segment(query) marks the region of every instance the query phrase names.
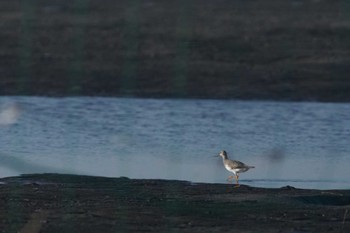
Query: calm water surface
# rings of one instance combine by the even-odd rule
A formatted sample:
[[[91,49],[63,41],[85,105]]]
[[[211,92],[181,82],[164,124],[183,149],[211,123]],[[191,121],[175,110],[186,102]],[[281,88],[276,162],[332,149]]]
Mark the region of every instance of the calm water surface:
[[[288,185],[299,187],[327,189],[332,188],[350,188],[350,104],[318,103],[298,103],[210,100],[167,100],[81,97],[72,98],[16,97],[0,97],[0,177],[29,173],[56,172],[115,177],[176,179],[203,182],[225,183],[229,173],[224,169],[220,158],[212,157],[224,148],[232,158],[257,167],[241,175],[241,183],[255,186],[270,187],[280,187]],[[9,109],[16,109],[15,114],[9,114]]]

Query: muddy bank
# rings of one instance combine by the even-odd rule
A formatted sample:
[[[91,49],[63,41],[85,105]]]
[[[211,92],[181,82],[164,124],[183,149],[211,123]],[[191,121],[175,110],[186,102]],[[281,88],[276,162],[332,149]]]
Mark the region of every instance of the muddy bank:
[[[348,211],[350,204],[350,190],[331,190],[325,191],[296,189],[288,186],[276,189],[258,188],[243,185],[237,189],[229,184],[195,184],[184,181],[154,180],[137,180],[125,178],[110,178],[68,175],[44,174],[42,175],[27,175],[1,179],[0,192],[0,229],[4,232],[66,232],[129,232],[134,231],[169,232],[173,231],[190,232],[337,232],[350,232],[350,215]]]
[[[350,80],[348,76],[350,69],[349,43],[350,38],[349,5],[347,1],[311,0],[302,1],[292,0],[239,1],[226,0],[156,1],[102,0],[77,1],[62,0],[26,2],[15,0],[1,0],[0,5],[1,18],[0,31],[0,95],[36,95],[63,96],[80,95],[103,96],[213,98],[335,101],[350,102]]]

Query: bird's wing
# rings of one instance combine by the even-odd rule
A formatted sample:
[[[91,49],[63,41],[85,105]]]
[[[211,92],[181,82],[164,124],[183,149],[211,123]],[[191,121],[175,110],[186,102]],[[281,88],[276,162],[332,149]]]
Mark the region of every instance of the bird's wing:
[[[244,168],[248,166],[242,162],[234,160],[228,160],[227,164],[231,167],[236,168]]]

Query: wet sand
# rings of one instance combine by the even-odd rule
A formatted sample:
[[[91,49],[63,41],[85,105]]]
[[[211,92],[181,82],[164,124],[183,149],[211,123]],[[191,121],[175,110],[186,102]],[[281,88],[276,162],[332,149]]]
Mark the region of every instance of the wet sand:
[[[184,181],[166,180],[139,180],[124,178],[109,178],[73,175],[41,174],[39,175],[26,175],[1,179],[0,192],[0,229],[4,232],[51,232],[139,232],[143,231],[156,232],[310,232],[350,232],[350,190],[314,190],[298,189],[288,186],[275,189],[265,188],[258,188],[242,185],[238,188],[234,188],[232,184],[218,184],[192,183]]]

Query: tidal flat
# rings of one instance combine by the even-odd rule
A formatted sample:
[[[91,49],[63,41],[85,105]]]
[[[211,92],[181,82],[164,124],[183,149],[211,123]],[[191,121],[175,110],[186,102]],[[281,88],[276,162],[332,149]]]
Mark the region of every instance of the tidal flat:
[[[156,232],[172,232],[176,231],[187,232],[325,232],[349,232],[350,228],[348,211],[350,204],[350,190],[317,190],[299,189],[289,186],[278,188],[259,188],[242,185],[237,189],[231,184],[211,184],[172,180],[156,180],[130,179],[125,177],[113,178],[57,174],[30,174],[14,177],[2,178],[0,188],[0,229],[4,232],[115,232],[139,232],[143,231]]]

